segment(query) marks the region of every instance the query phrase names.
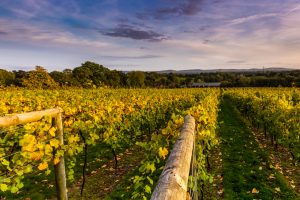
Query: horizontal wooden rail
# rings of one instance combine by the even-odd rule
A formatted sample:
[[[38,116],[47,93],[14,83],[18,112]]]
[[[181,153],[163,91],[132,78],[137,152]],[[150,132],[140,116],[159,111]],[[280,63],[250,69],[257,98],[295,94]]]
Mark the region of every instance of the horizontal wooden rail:
[[[194,139],[195,127],[195,120],[191,115],[186,115],[184,123],[180,135],[175,144],[171,154],[168,159],[154,191],[152,195],[151,200],[187,200],[187,188],[190,166],[192,156]]]
[[[0,117],[0,127],[7,127],[16,125],[23,124],[31,122],[38,121],[45,116],[49,116],[54,117],[63,111],[59,108],[55,108],[53,109],[49,109],[41,111],[37,111],[19,114],[9,115],[11,116]]]

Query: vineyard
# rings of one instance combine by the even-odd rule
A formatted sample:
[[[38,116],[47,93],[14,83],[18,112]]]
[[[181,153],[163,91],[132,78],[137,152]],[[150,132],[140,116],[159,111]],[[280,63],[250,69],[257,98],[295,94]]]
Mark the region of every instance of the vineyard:
[[[39,120],[17,125],[0,127],[0,197],[4,199],[52,199],[56,197],[56,166],[64,160],[66,173],[69,199],[150,199],[176,142],[180,137],[185,116],[190,115],[195,121],[194,137],[191,149],[192,155],[187,186],[187,191],[192,199],[300,199],[300,90],[293,88],[241,88],[239,89],[98,89],[44,90],[0,89],[0,117],[49,109],[58,108],[62,113],[63,144],[56,119],[47,114]]]

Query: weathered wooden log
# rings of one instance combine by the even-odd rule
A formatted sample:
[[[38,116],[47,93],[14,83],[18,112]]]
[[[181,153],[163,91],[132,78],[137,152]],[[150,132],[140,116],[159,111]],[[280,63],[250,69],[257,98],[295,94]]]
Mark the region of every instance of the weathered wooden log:
[[[178,138],[168,159],[154,191],[152,195],[151,200],[185,200],[188,198],[187,193],[187,187],[191,161],[192,155],[194,138],[195,128],[195,120],[192,116],[188,115],[185,119],[179,138]]]
[[[38,121],[45,116],[49,116],[54,117],[58,115],[61,111],[61,109],[59,108],[55,108],[53,109],[49,109],[41,111],[30,112],[26,113],[12,115],[10,116],[0,117],[0,127],[7,127],[16,125],[23,124],[31,122]]]

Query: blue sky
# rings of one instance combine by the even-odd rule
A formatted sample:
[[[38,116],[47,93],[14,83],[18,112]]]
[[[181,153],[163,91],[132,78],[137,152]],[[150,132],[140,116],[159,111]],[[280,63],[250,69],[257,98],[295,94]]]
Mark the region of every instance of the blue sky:
[[[103,64],[111,69],[128,70],[202,69],[223,68],[248,68],[279,67],[300,68],[300,0],[158,0],[47,0],[0,0],[0,68],[11,69],[32,69],[37,65],[45,66],[49,71],[67,68],[73,68],[88,60]]]

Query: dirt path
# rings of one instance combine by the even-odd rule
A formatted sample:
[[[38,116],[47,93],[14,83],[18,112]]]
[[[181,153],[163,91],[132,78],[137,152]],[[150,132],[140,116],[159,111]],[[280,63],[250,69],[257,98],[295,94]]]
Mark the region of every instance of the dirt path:
[[[123,176],[137,167],[142,159],[143,154],[134,152],[127,149],[124,153],[118,155],[117,160],[118,158],[118,167],[116,171],[115,167],[115,163],[113,159],[103,165],[100,169],[93,171],[86,177],[86,181],[85,186],[83,193],[83,197],[81,198],[80,193],[81,186],[82,180],[79,180],[74,186],[69,189],[69,199],[90,199],[90,200],[95,199],[100,200],[98,199],[103,199],[114,190],[122,179]]]

